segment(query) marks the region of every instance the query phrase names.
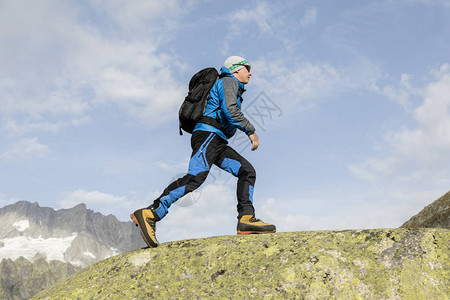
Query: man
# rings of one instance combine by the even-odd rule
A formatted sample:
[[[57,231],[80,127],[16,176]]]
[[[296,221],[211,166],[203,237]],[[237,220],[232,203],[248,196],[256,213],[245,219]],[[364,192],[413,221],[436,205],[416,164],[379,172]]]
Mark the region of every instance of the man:
[[[237,203],[238,219],[237,234],[262,233],[276,232],[275,226],[255,218],[255,210],[253,206],[253,191],[256,178],[256,173],[252,165],[236,151],[227,145],[227,139],[233,136],[238,128],[247,134],[252,144],[251,148],[252,152],[259,147],[259,141],[254,127],[241,111],[242,94],[245,90],[244,86],[248,83],[251,76],[251,66],[244,58],[237,56],[227,58],[220,72],[219,78],[211,89],[204,114],[197,124],[192,134],[191,141],[192,153],[187,174],[169,185],[157,199],[148,208],[140,209],[131,214],[131,218],[140,229],[143,238],[149,247],[154,247],[158,246],[155,224],[167,215],[169,207],[181,197],[198,188],[205,180],[213,164],[238,177],[237,190]]]

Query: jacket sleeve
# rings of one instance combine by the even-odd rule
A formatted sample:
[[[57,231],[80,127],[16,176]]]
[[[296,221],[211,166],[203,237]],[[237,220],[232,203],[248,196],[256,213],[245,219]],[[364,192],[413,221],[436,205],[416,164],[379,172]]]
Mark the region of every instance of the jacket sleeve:
[[[251,123],[244,115],[239,107],[238,103],[237,94],[239,87],[238,83],[232,78],[226,77],[223,80],[223,94],[224,98],[221,102],[221,108],[228,122],[229,123],[249,135],[255,132],[255,127]]]

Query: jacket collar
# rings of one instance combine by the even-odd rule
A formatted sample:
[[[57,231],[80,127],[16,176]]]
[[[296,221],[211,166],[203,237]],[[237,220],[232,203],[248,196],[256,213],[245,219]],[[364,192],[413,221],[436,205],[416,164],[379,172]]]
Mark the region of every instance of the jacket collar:
[[[245,84],[236,79],[228,69],[229,68],[222,67],[220,71],[220,76],[223,77],[231,77],[238,82],[240,88],[241,87],[244,91],[245,89]]]

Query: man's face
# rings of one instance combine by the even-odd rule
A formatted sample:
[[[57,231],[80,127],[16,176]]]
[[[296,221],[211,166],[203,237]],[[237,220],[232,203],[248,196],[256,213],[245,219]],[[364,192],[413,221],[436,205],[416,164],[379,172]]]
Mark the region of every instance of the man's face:
[[[244,66],[244,68],[242,68],[236,72],[233,73],[236,79],[245,84],[247,84],[252,74],[251,75],[250,67],[248,66]]]

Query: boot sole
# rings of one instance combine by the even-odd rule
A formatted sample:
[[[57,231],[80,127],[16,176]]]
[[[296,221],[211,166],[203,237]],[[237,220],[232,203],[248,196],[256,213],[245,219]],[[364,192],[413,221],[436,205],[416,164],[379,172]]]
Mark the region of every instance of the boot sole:
[[[252,234],[259,234],[274,233],[277,231],[275,230],[271,231],[237,231],[238,236],[239,235]]]
[[[157,247],[158,245],[159,244],[155,244],[152,240],[151,242],[147,241],[147,240],[144,233],[143,232],[141,226],[140,227],[139,223],[133,213],[132,215],[131,213],[130,217],[135,224],[137,228],[138,227],[139,227],[141,235],[143,239],[148,246],[148,247],[153,248]]]

